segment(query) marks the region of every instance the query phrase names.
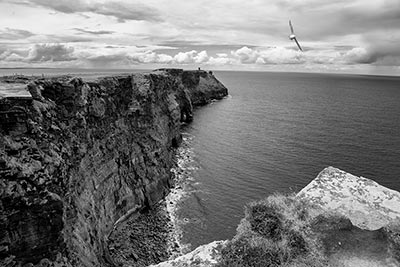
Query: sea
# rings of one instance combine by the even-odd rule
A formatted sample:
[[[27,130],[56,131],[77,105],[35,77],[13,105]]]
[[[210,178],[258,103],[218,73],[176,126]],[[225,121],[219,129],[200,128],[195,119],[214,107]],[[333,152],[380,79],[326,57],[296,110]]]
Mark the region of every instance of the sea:
[[[214,71],[214,75],[228,88],[230,96],[196,109],[193,122],[182,127],[183,142],[177,153],[179,165],[181,196],[176,202],[175,219],[181,233],[180,240],[188,249],[217,240],[232,238],[240,221],[244,216],[244,208],[248,203],[265,198],[274,193],[296,193],[314,179],[325,167],[332,166],[353,174],[369,178],[389,188],[400,191],[400,77],[385,76],[303,73],[218,71]],[[52,70],[51,75],[66,74],[90,75],[141,72],[129,70],[122,71]],[[1,70],[0,75],[16,73],[39,75],[50,71],[45,70]]]
[[[400,191],[400,77],[329,74],[256,72],[216,72],[215,76],[229,89],[229,96],[221,101],[196,109],[193,122],[183,128],[184,143],[181,149],[181,157],[188,162],[184,167],[187,171],[184,194],[177,206],[178,225],[182,231],[182,243],[187,245],[189,250],[212,241],[232,238],[240,221],[244,216],[244,208],[248,203],[263,199],[274,193],[296,193],[314,179],[325,167],[332,166],[355,175],[372,179],[384,186]]]

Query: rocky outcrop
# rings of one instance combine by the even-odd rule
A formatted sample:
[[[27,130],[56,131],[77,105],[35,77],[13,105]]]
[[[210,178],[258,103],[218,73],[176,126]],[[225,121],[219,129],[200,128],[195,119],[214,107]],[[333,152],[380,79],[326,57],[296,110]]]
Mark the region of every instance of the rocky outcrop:
[[[355,176],[333,167],[327,167],[293,198],[305,205],[299,207],[307,210],[307,216],[312,217],[310,231],[312,238],[317,238],[321,255],[327,260],[322,266],[399,266],[400,258],[400,193],[380,185],[369,179]],[[192,252],[170,261],[159,263],[156,267],[170,267],[203,266],[201,267],[227,266],[221,263],[223,251],[233,240],[240,240],[236,235],[231,241],[216,241],[198,248]],[[275,230],[274,222],[278,217],[266,217],[263,226],[272,225]],[[244,218],[238,228],[238,233],[244,233],[243,223]],[[280,211],[292,215],[289,209]],[[247,245],[256,247],[258,241]],[[261,257],[272,257],[268,253]],[[240,248],[238,253],[246,253]],[[295,216],[290,216],[291,220],[295,220]],[[320,266],[315,262],[315,266]]]
[[[214,99],[220,99],[227,94],[227,89],[212,75],[203,71],[159,70],[150,73],[102,78],[88,83],[80,78],[66,79],[39,79],[30,83],[27,87],[32,97],[7,97],[0,100],[0,264],[15,266],[30,263],[34,264],[41,263],[56,266],[103,266],[112,261],[106,245],[108,235],[116,224],[142,209],[150,208],[167,194],[171,185],[171,169],[173,162],[173,148],[178,146],[181,139],[180,126],[182,122],[190,122],[193,117],[193,106],[204,104]]]
[[[375,230],[386,226],[394,222],[400,222],[400,193],[382,186],[370,179],[355,176],[333,167],[327,167],[318,176],[297,194],[298,197],[306,199],[326,212],[335,212],[351,220],[352,224],[362,229],[371,230]]]
[[[160,263],[156,265],[150,265],[153,267],[202,267],[215,266],[219,262],[220,258],[221,249],[223,248],[227,241],[214,241],[214,242],[201,246],[200,246],[191,252],[181,256],[173,260],[168,261]]]

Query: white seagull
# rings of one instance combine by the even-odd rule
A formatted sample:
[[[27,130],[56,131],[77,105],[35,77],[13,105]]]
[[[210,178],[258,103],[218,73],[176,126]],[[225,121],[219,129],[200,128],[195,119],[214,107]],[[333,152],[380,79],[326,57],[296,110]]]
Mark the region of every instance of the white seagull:
[[[291,32],[290,36],[289,34],[289,39],[292,40],[294,40],[295,41],[297,45],[301,52],[302,51],[303,51],[299,43],[298,42],[294,33],[293,27],[291,22],[289,19],[289,24]]]

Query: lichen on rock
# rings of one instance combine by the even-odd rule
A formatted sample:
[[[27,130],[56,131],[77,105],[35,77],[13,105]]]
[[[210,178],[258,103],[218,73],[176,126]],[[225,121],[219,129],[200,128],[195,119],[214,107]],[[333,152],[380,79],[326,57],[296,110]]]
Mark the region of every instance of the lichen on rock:
[[[350,219],[354,225],[367,230],[375,230],[388,225],[392,222],[400,222],[400,193],[380,185],[374,181],[366,178],[355,176],[333,167],[327,167],[315,179],[298,193],[298,197],[307,199],[313,203],[320,206],[323,210],[334,211]]]

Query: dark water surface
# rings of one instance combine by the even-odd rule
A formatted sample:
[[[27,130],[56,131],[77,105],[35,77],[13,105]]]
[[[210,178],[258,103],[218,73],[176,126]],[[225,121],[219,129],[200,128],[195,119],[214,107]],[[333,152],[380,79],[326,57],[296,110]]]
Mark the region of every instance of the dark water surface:
[[[385,186],[400,191],[400,78],[371,76],[286,73],[237,72],[215,72],[216,77],[227,86],[230,97],[196,110],[193,123],[184,128],[187,145],[192,148],[193,165],[198,169],[192,172],[186,189],[188,194],[181,203],[178,214],[183,224],[183,243],[190,243],[192,248],[210,241],[231,238],[243,214],[243,208],[246,203],[264,198],[274,192],[297,192],[317,176],[322,169],[328,166],[334,166],[358,176],[370,178]]]

